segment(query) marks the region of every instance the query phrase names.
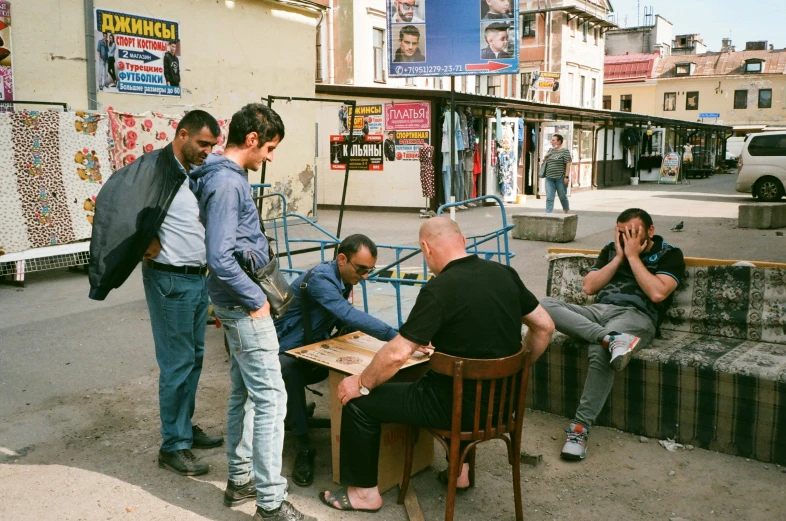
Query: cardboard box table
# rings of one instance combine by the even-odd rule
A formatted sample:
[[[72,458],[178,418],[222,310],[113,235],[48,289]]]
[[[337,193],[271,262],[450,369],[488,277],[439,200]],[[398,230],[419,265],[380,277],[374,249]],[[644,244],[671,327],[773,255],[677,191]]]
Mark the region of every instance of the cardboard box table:
[[[290,350],[287,354],[308,362],[324,366],[329,369],[331,435],[333,479],[336,484],[340,482],[340,427],[343,407],[337,397],[337,386],[346,375],[359,375],[369,364],[376,353],[385,343],[360,332],[356,332]],[[399,424],[382,424],[380,445],[378,486],[381,493],[399,484],[403,475],[407,426]],[[414,450],[412,475],[431,465],[433,459],[433,437],[422,429]],[[416,352],[404,365],[391,381],[415,381],[428,370],[428,356]]]

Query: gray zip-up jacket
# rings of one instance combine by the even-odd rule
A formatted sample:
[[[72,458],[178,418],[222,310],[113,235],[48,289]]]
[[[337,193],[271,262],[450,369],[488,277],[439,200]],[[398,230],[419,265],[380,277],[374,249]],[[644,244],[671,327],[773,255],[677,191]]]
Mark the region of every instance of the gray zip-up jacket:
[[[253,260],[257,270],[269,262],[268,241],[262,232],[258,213],[252,198],[246,171],[233,161],[212,153],[200,167],[193,170],[189,175],[196,183],[192,188],[199,202],[200,216],[206,231],[206,253],[209,272],[207,283],[209,295],[214,304],[220,306],[241,306],[248,311],[260,309],[268,301],[263,291],[244,271],[240,263],[248,265]]]

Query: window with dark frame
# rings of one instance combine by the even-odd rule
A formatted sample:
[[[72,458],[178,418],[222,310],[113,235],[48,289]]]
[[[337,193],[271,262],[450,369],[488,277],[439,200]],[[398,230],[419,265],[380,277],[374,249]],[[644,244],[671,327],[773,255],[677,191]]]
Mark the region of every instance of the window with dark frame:
[[[760,89],[758,95],[758,108],[772,108],[772,89]]]
[[[612,102],[611,97],[610,95],[604,95],[602,101],[602,108],[605,110],[611,110],[612,106]]]
[[[763,69],[763,61],[758,59],[753,59],[745,61],[745,73],[761,73]]]
[[[745,90],[734,90],[734,96],[733,109],[747,109],[748,91],[747,89]]]
[[[374,73],[374,82],[385,82],[384,57],[384,29],[374,28],[373,33]]]
[[[481,92],[481,76],[476,74],[475,79],[475,94],[480,94]]]
[[[523,38],[536,36],[536,25],[537,21],[536,14],[521,14],[521,24],[520,22],[521,30],[521,37]]]
[[[583,42],[588,42],[589,23],[585,21],[582,25],[582,34]]]
[[[521,73],[521,77],[520,94],[521,99],[529,99],[532,80],[532,73],[526,72],[528,73]]]
[[[492,95],[497,96],[501,94],[501,75],[488,75],[487,78],[487,95]]]
[[[675,70],[675,74],[678,76],[689,76],[691,72],[691,64],[689,63],[681,63],[676,65]]]
[[[579,106],[584,107],[586,102],[585,98],[586,94],[586,76],[581,74],[579,85]]]
[[[676,92],[668,92],[664,94],[664,100],[663,111],[676,111]]]
[[[625,112],[632,112],[632,95],[620,95],[620,111]]]
[[[686,92],[686,106],[685,110],[699,110],[699,91],[692,91],[690,92]]]

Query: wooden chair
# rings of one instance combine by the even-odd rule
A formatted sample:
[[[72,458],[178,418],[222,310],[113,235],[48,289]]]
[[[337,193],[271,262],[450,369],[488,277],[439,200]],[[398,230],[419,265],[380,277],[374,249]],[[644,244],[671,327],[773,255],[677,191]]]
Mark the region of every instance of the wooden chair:
[[[512,356],[499,359],[470,359],[454,357],[441,353],[433,353],[429,365],[435,373],[453,377],[453,398],[451,430],[426,428],[445,448],[449,456],[448,479],[445,520],[453,521],[457,479],[464,461],[468,461],[470,486],[474,486],[475,476],[475,447],[481,442],[493,439],[502,439],[506,442],[509,462],[512,467],[516,521],[523,521],[523,516],[520,481],[520,462],[522,426],[530,367],[530,352],[523,350]],[[412,427],[407,431],[405,466],[398,503],[403,503],[409,483],[413,456],[413,449],[420,427]],[[461,431],[462,399],[465,387],[470,388],[474,386],[476,390],[473,427],[471,431]],[[481,418],[482,388],[485,381],[488,389],[486,401],[487,411],[485,418]],[[459,449],[461,442],[468,442],[463,450]],[[500,389],[499,397],[495,397],[496,389]]]

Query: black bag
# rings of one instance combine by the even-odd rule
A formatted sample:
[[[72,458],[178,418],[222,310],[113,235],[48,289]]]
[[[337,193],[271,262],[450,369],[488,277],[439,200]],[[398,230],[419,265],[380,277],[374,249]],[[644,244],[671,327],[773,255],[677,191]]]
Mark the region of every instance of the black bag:
[[[258,269],[253,256],[247,256],[247,262],[240,263],[244,270],[253,281],[259,285],[267,297],[270,307],[271,316],[275,319],[280,318],[294,301],[295,296],[291,289],[289,284],[281,272],[278,265],[278,261],[271,247],[269,245],[269,255],[270,261],[263,267]]]

